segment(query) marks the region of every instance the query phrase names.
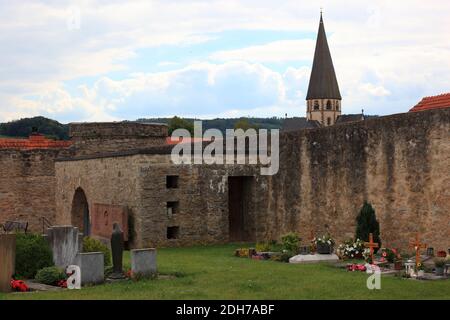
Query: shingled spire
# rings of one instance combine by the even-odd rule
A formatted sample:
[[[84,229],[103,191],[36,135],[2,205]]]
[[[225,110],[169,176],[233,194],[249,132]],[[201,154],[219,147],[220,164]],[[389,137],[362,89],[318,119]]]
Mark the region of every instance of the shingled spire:
[[[330,125],[334,124],[337,117],[341,113],[340,105],[341,97],[331,56],[327,41],[323,20],[321,11],[318,32],[312,69],[310,79],[308,90],[306,98],[307,102],[307,116],[309,120],[317,120],[324,125]]]

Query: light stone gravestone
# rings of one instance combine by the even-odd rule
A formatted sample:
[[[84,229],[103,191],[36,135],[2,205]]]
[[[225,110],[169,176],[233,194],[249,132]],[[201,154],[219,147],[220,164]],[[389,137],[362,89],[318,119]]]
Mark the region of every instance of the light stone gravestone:
[[[77,253],[74,264],[80,267],[81,275],[81,285],[90,284],[99,284],[104,282],[104,254],[101,252],[91,252],[87,253]]]
[[[131,266],[132,274],[135,275],[150,276],[156,274],[157,270],[156,255],[156,249],[152,248],[148,248],[144,249],[137,249],[131,250]]]
[[[301,254],[292,257],[289,259],[289,263],[295,263],[300,264],[309,263],[330,262],[336,262],[340,260],[336,254]]]
[[[74,264],[75,258],[81,247],[80,239],[80,235],[77,227],[69,226],[53,226],[47,229],[47,239],[51,249],[53,253],[53,260],[56,266],[64,269],[68,266]]]
[[[11,292],[11,286],[10,282],[15,271],[15,266],[16,244],[16,239],[14,234],[5,234],[0,236],[0,292]]]

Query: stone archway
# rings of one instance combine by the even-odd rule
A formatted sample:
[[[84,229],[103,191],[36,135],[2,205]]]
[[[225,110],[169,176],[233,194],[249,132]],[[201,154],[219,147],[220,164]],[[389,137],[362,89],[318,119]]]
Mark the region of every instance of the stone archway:
[[[90,223],[89,206],[84,190],[81,188],[77,188],[74,195],[72,203],[71,215],[71,219],[72,225],[78,227],[80,232],[82,232],[84,236],[90,236]]]

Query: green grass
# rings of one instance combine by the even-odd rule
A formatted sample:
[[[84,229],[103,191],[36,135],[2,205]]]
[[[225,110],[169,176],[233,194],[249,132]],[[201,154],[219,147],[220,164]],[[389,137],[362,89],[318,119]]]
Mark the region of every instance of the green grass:
[[[138,282],[128,281],[91,287],[85,287],[81,290],[65,290],[61,292],[43,292],[6,294],[0,295],[0,299],[194,299],[450,299],[450,281],[416,281],[387,276],[383,276],[381,282],[381,290],[368,290],[366,286],[367,274],[347,271],[326,264],[298,265],[269,261],[259,261],[233,257],[234,249],[242,245],[223,245],[217,246],[178,248],[166,248],[158,250],[158,267],[161,274],[178,275],[169,279],[143,280]],[[128,251],[125,255],[125,264],[130,264]]]

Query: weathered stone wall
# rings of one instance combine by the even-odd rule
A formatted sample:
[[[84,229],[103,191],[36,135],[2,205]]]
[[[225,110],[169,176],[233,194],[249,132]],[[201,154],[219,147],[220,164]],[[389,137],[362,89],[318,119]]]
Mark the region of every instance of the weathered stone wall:
[[[76,190],[81,187],[85,193],[90,208],[95,203],[127,206],[132,217],[132,247],[139,247],[163,245],[172,246],[200,243],[223,243],[228,241],[228,199],[227,176],[256,176],[256,168],[244,165],[227,167],[221,166],[185,165],[175,166],[171,164],[169,155],[165,149],[164,154],[124,154],[120,156],[108,156],[59,161],[56,163],[57,189],[61,191],[56,194],[57,218],[58,224],[72,224],[72,202]],[[178,188],[166,188],[166,175],[178,175]],[[255,240],[253,215],[255,206],[251,204],[248,232],[254,236],[249,240]],[[179,227],[179,235],[177,239],[167,239],[167,227]],[[167,213],[167,202],[178,202],[178,210],[170,218]],[[256,182],[252,185],[257,189],[260,184]]]
[[[63,155],[68,156],[70,151],[63,149],[40,149],[26,150],[0,149],[0,223],[7,221],[27,221],[29,224],[29,230],[36,232],[42,232],[42,226],[41,217],[45,217],[51,222],[55,222],[55,203],[54,199],[56,182],[55,177],[54,162],[55,158]]]
[[[276,192],[271,193],[266,221],[268,233],[264,237],[273,238],[294,229],[307,237],[312,229],[317,233],[328,231],[340,241],[353,236],[356,227],[355,219],[365,199],[372,203],[380,222],[382,242],[386,245],[406,249],[415,232],[420,232],[424,241],[435,248],[444,249],[450,247],[450,108],[441,110],[394,115],[355,123],[339,125],[319,130],[315,129],[289,133],[281,136],[280,173],[272,178],[271,186]]]
[[[161,124],[147,124],[132,122],[106,122],[102,123],[71,123],[69,126],[69,134],[73,143],[77,155],[89,155],[110,152],[117,152],[142,148],[146,148],[154,146],[166,144],[166,139],[168,135],[168,129],[167,125]]]
[[[137,151],[115,156],[107,155],[76,161],[64,161],[56,163],[57,185],[57,205],[58,219],[65,223],[70,222],[71,203],[75,189],[81,187],[86,193],[89,203],[95,202],[129,206],[134,218],[135,246],[170,245],[222,242],[228,241],[228,176],[253,176],[246,229],[250,240],[278,239],[284,232],[297,231],[306,239],[313,230],[315,234],[329,232],[340,242],[354,235],[356,217],[365,199],[373,204],[381,226],[383,244],[406,249],[415,232],[421,232],[424,241],[437,249],[449,248],[450,230],[450,109],[402,114],[318,129],[311,129],[282,134],[280,138],[280,170],[276,176],[260,176],[258,167],[241,165],[187,165],[175,166],[171,164],[167,149],[161,148],[152,152]],[[175,189],[166,188],[166,175],[179,175],[179,186]],[[167,227],[179,226],[179,239],[167,239]],[[178,201],[178,212],[170,218],[167,213],[168,201]]]
[[[142,159],[139,157],[117,157],[94,159],[79,161],[57,161],[55,167],[57,180],[56,183],[56,210],[57,214],[56,219],[58,224],[77,224],[72,218],[72,209],[75,192],[80,187],[85,195],[91,212],[93,203],[127,206],[129,214],[133,218],[135,231],[140,229],[140,216],[136,214],[141,207],[140,203],[139,182],[137,178],[138,169],[142,164]]]

